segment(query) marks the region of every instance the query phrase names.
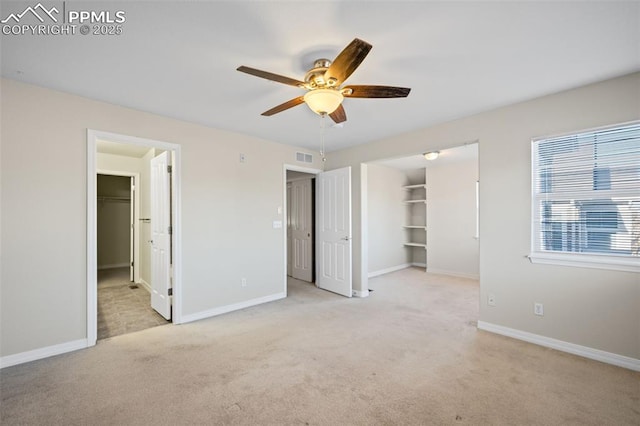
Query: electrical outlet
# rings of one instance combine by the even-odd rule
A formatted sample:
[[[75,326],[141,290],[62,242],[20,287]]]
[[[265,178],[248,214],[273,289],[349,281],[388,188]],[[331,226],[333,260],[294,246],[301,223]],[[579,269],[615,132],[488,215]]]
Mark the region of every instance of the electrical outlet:
[[[241,285],[242,287],[246,287],[247,286],[247,282],[246,278],[242,278],[241,281]]]
[[[487,300],[487,304],[490,306],[496,306],[495,294],[489,294]]]
[[[535,304],[534,302],[534,314],[539,316],[543,316],[544,314],[543,304],[541,303],[536,302]]]
[[[246,158],[244,153],[240,153],[239,158],[240,162],[243,163],[245,162]]]

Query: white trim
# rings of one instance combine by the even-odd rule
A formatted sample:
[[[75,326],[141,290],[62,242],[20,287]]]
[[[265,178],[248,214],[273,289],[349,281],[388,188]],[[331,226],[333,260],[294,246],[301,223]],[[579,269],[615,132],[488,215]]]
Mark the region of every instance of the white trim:
[[[87,276],[86,297],[87,295],[87,333],[86,340],[87,346],[95,346],[97,339],[97,208],[96,204],[97,190],[97,136],[92,130],[88,129],[87,132],[87,221],[87,241],[86,246],[87,268],[86,272]]]
[[[100,265],[96,268],[99,270],[113,269],[120,268],[129,267],[129,263],[120,263],[118,264],[112,264]]]
[[[408,263],[404,263],[406,264],[403,264],[387,268],[372,272],[368,273],[368,278],[371,278],[389,273],[404,269],[405,269],[411,266],[412,265]]]
[[[366,291],[354,290],[352,290],[352,295],[355,297],[364,298],[369,296],[369,290],[367,289]]]
[[[627,272],[640,272],[640,258],[625,258],[614,256],[591,254],[576,254],[547,252],[543,253],[539,252],[532,252],[527,256],[533,264],[547,264],[565,266],[613,270]]]
[[[535,344],[580,356],[613,365],[636,371],[640,371],[640,360],[633,358],[584,346],[571,343],[539,335],[498,325],[482,321],[478,321],[478,329],[502,335]]]
[[[469,274],[461,272],[445,270],[433,268],[429,268],[428,267],[427,272],[437,274],[450,276],[464,278],[479,280],[479,275],[475,274]]]
[[[253,299],[230,305],[228,305],[182,316],[182,323],[187,323],[208,318],[257,305],[274,301],[281,299],[286,298],[286,293],[278,293],[271,295]]]
[[[369,266],[369,249],[368,220],[369,216],[368,209],[368,165],[365,163],[360,163],[360,253],[360,293],[365,294],[358,297],[368,297],[369,293],[369,276],[368,272]],[[354,234],[355,229],[352,229],[352,234]]]
[[[287,232],[288,228],[286,223],[287,219],[287,170],[307,173],[316,175],[322,172],[322,170],[293,165],[285,163],[283,166],[283,191],[282,206],[283,204],[282,215],[283,226],[282,228],[284,243],[283,242],[284,266],[283,273],[284,277],[283,284],[283,289],[284,297],[287,297],[287,264],[288,260],[287,245]],[[318,256],[317,251],[315,254],[316,260]],[[317,265],[316,267],[316,275],[317,273]]]
[[[152,291],[151,288],[150,284],[145,281],[145,280],[141,278],[141,279],[136,283],[140,285],[147,291],[151,294]]]
[[[87,348],[88,344],[87,339],[80,339],[78,340],[72,341],[28,351],[6,356],[0,358],[0,369],[37,360],[65,353]]]
[[[425,268],[425,270],[427,266],[426,263],[414,262],[413,263],[412,261],[411,266]]]

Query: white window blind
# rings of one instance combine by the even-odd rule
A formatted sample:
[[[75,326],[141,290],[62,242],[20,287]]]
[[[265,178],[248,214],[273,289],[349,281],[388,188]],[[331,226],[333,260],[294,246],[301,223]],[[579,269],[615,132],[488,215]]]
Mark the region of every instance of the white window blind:
[[[532,146],[532,261],[554,258],[553,254],[566,255],[565,259],[574,260],[581,266],[598,267],[603,264],[614,264],[614,269],[640,270],[640,122],[562,136],[534,140]]]

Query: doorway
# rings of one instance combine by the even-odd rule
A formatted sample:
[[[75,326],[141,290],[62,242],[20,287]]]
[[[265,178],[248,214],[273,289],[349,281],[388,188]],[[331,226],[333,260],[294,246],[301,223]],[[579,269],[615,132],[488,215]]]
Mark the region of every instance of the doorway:
[[[284,228],[285,241],[284,246],[284,293],[287,294],[289,279],[293,280],[294,275],[302,278],[302,282],[315,283],[316,287],[347,297],[352,297],[352,236],[351,197],[351,168],[347,167],[324,172],[314,169],[285,165],[283,184],[285,205],[284,214],[288,224]]]
[[[181,318],[181,266],[179,205],[180,201],[180,149],[178,145],[115,134],[88,130],[87,273],[87,337],[89,346],[94,345],[99,337],[108,337],[171,322],[179,323]],[[104,195],[101,175],[118,175],[129,182],[130,196],[124,196],[124,184],[118,194]],[[123,215],[128,217],[128,230],[104,230],[109,220],[118,218],[124,223]],[[112,252],[119,262],[106,263],[103,243],[115,242],[119,244]],[[105,330],[104,321],[110,317],[115,320]],[[103,210],[108,203],[109,212]],[[98,334],[98,322],[102,328]],[[115,180],[116,176],[105,176]]]
[[[286,171],[287,190],[286,211],[287,247],[287,276],[297,280],[309,283],[315,283],[315,175],[307,173],[292,171]]]
[[[285,225],[285,275],[284,280],[285,294],[289,295],[304,291],[311,285],[316,286],[315,279],[316,258],[315,243],[315,180],[318,170],[289,166],[285,166],[284,173],[285,199],[284,213]]]
[[[368,238],[367,249],[369,278],[413,266],[428,272],[474,279],[479,279],[479,255],[478,214],[479,210],[478,189],[479,182],[478,141],[459,146],[440,150],[435,158],[428,160],[423,154],[377,161],[367,164],[367,182]]]

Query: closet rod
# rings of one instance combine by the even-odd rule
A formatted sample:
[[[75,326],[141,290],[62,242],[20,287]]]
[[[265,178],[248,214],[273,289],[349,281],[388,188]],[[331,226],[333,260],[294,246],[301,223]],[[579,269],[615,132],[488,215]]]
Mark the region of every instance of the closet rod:
[[[113,201],[130,202],[131,200],[130,198],[126,197],[116,197],[102,196],[98,196],[97,199],[99,201]]]

